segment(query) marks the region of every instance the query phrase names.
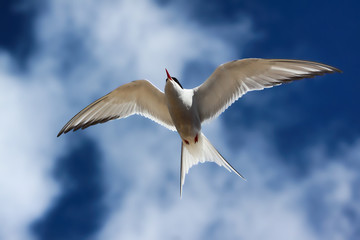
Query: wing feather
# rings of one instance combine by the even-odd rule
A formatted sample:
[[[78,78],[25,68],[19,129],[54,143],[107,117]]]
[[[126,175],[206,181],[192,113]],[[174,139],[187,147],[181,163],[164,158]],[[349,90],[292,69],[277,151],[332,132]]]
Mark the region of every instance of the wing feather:
[[[299,60],[275,59],[244,59],[233,61],[220,65],[203,84],[194,89],[194,96],[198,104],[199,113],[201,122],[215,118],[228,108],[230,105],[247,92],[255,90],[260,90],[296,80],[305,78],[309,78],[327,73],[342,72],[334,67],[316,62]]]
[[[134,114],[138,114],[146,117],[174,131],[176,130],[167,107],[164,93],[162,92],[148,81],[146,80],[137,80],[121,86],[90,104],[73,117],[60,131],[57,136],[59,136],[72,130],[75,131],[79,129],[84,129],[95,124],[102,123],[115,119],[124,118]]]

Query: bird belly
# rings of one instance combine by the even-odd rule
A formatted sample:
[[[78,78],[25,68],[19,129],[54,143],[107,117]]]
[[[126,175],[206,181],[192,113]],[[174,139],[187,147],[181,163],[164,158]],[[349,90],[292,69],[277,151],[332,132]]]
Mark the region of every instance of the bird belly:
[[[168,104],[169,112],[176,128],[179,134],[183,140],[191,141],[192,142],[201,129],[201,125],[199,117],[197,112],[193,105],[190,106],[183,103],[178,97],[177,99],[169,99]]]
[[[198,136],[201,130],[201,124],[196,104],[193,100],[194,91],[190,89],[183,89],[172,81],[167,81],[165,88],[165,92],[166,100],[169,112],[175,126],[179,134],[183,141],[187,144],[197,142]]]
[[[196,135],[200,130],[201,129],[200,122],[193,113],[190,109],[184,109],[173,107],[171,112],[170,113],[171,116],[175,126],[177,130],[181,137],[186,139],[189,138],[195,137]]]

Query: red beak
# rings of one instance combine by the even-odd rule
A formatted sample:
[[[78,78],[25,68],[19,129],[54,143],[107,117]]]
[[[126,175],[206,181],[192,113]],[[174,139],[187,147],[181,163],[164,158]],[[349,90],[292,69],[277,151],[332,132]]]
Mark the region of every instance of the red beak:
[[[167,76],[171,81],[172,79],[172,78],[166,68],[165,68],[167,75]]]

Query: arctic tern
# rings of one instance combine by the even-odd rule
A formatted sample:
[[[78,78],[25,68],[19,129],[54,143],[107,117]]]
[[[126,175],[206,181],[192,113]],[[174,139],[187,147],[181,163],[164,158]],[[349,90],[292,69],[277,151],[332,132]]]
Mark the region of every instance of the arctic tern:
[[[260,90],[296,80],[313,77],[327,73],[342,72],[334,67],[320,63],[310,61],[282,59],[258,59],[252,58],[228,62],[217,67],[207,80],[199,86],[193,89],[184,89],[178,80],[170,75],[166,69],[167,78],[164,93],[146,80],[136,80],[121,86],[87,106],[72,118],[60,131],[57,136],[72,130],[84,129],[92,125],[106,122],[110,120],[124,118],[134,114],[142,115],[172,130],[177,131],[181,138],[180,197],[182,193],[182,189],[186,175],[192,166],[207,161],[214,162],[244,178],[239,172],[235,170],[213,146],[201,131],[201,124],[218,116],[240,97],[249,91]]]

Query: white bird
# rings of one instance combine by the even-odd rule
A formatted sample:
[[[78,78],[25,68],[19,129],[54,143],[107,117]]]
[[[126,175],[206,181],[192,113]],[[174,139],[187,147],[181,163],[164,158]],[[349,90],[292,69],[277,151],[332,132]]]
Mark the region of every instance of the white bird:
[[[57,136],[72,130],[84,129],[92,125],[106,122],[110,120],[124,118],[134,114],[138,114],[149,118],[173,131],[177,131],[182,140],[181,149],[180,196],[182,195],[182,189],[186,175],[192,166],[207,161],[214,162],[244,178],[241,174],[234,169],[212,145],[201,131],[201,124],[206,121],[218,116],[234,102],[248,91],[263,89],[304,78],[308,78],[327,73],[341,72],[340,70],[331,66],[311,61],[279,59],[245,59],[233,61],[220,65],[203,84],[193,89],[184,89],[175,77],[171,77],[166,69],[167,76],[164,93],[146,80],[136,80],[121,86],[87,106],[72,118],[60,131]]]

